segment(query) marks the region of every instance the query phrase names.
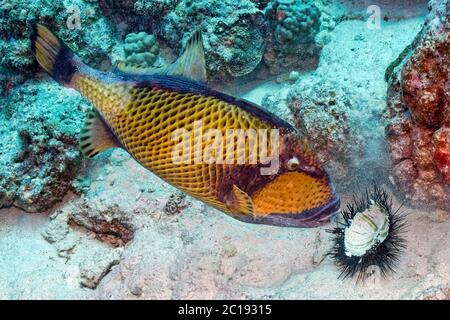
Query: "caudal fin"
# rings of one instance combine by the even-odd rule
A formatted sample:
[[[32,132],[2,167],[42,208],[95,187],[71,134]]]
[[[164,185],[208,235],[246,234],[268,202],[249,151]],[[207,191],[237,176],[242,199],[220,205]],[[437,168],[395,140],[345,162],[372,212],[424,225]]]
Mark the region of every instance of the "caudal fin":
[[[79,58],[70,50],[66,44],[62,41],[46,27],[40,24],[35,24],[31,37],[31,42],[32,50],[39,64],[57,81],[67,87],[71,87],[71,82],[74,75],[79,71],[83,64]]]

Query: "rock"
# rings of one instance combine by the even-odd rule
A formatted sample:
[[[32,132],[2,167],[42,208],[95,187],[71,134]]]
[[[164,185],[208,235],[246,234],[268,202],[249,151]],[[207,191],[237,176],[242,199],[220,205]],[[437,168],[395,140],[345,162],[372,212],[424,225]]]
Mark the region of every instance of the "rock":
[[[392,181],[406,198],[413,200],[417,206],[427,204],[439,207],[447,207],[450,200],[449,188],[450,184],[449,168],[450,164],[450,142],[448,122],[449,116],[448,109],[450,105],[449,94],[449,81],[450,47],[449,41],[450,33],[450,2],[433,0],[429,5],[431,10],[423,28],[407,51],[401,55],[404,59],[395,70],[390,73],[390,87],[388,91],[388,106],[386,114],[390,122],[386,128],[386,138],[388,151],[393,165],[392,176]]]
[[[299,79],[300,75],[301,74],[297,71],[291,71],[289,75],[289,80],[293,82],[297,81]]]
[[[75,201],[76,205],[69,215],[69,219],[70,223],[83,227],[91,231],[95,232],[97,238],[115,246],[122,246],[129,242],[133,237],[133,227],[128,216],[128,212],[121,211],[117,206],[113,204],[104,206],[106,208],[92,207],[96,204],[92,204],[82,198],[80,201]]]
[[[99,247],[93,254],[92,259],[87,259],[82,261],[79,266],[80,270],[81,281],[81,285],[91,289],[95,289],[102,279],[111,269],[111,268],[119,263],[123,250],[120,248],[113,250],[106,249]]]
[[[290,123],[293,121],[292,113],[288,106],[287,101],[287,92],[283,92],[282,90],[272,90],[275,92],[267,94],[262,98],[261,105],[263,108],[269,111]],[[289,88],[287,90],[283,90],[289,92]]]
[[[415,299],[420,300],[450,300],[450,284],[446,286],[444,285],[440,285],[429,288],[425,290],[416,296]]]
[[[76,137],[84,123],[84,114],[89,108],[87,102],[76,93],[68,90],[54,82],[44,83],[28,82],[22,86],[14,89],[7,97],[0,98],[3,107],[0,116],[0,141],[2,153],[0,159],[2,164],[0,174],[0,206],[15,206],[31,212],[38,212],[46,210],[62,200],[65,195],[71,188],[72,181],[83,164]]]
[[[170,217],[166,215],[161,215],[168,200],[170,194],[176,193],[174,188],[164,183],[139,164],[124,151],[116,149],[111,152],[107,152],[91,160],[84,173],[90,177],[91,183],[90,188],[82,192],[79,197],[71,199],[64,208],[72,225],[81,227],[95,233],[97,239],[116,247],[120,247],[129,243],[134,237],[136,230],[148,224],[153,218],[158,221]]]
[[[288,108],[292,111],[295,125],[304,133],[314,151],[317,155],[320,161],[327,164],[328,169],[332,172],[333,178],[339,183],[346,183],[347,178],[352,169],[353,163],[353,159],[360,157],[364,153],[364,148],[358,128],[352,125],[351,118],[351,112],[356,106],[356,101],[350,100],[351,95],[346,88],[335,82],[327,82],[320,80],[315,82],[303,81],[296,83],[289,93],[287,99]]]
[[[58,210],[53,214],[49,218],[50,220],[45,230],[42,235],[49,243],[54,243],[58,241],[65,239],[69,232],[68,218],[64,211]]]
[[[134,239],[127,247],[122,256],[122,260],[118,266],[102,281],[98,284],[95,294],[96,297],[102,299],[113,299],[134,298],[138,297],[141,299],[171,299],[174,290],[172,269],[174,264],[180,260],[179,256],[181,245],[179,238],[171,231],[165,230],[157,225],[151,228],[145,228],[136,233]]]
[[[442,178],[447,185],[450,185],[450,128],[446,127],[442,127],[442,128],[435,132],[433,138],[433,145],[434,153],[433,157],[436,168]]]
[[[106,15],[116,23],[117,32],[122,35],[126,32],[136,32],[141,30],[150,31],[158,38],[165,52],[166,61],[172,61],[179,55],[183,45],[196,29],[202,31],[206,53],[208,73],[210,81],[221,83],[226,80],[247,75],[254,71],[261,63],[265,46],[264,40],[265,26],[263,13],[254,2],[247,0],[237,2],[233,0],[205,0],[201,1],[185,0],[170,1],[166,0],[136,1],[123,0],[119,1],[113,1],[101,0],[100,5]]]
[[[99,0],[99,5],[104,15],[113,23],[113,27],[120,36],[124,36],[130,32],[156,30],[164,17],[169,13],[175,9],[180,0],[106,0]]]
[[[25,77],[21,74],[19,72],[13,71],[10,70],[3,67],[0,67],[0,97],[3,96],[7,96],[14,87],[21,84],[25,81]]]

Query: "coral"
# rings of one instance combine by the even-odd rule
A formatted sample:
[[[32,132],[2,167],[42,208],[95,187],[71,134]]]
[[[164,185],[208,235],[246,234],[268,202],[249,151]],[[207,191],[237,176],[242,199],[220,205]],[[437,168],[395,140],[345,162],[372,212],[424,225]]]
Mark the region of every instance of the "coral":
[[[268,4],[271,0],[249,0],[254,3],[255,3],[258,8],[259,9],[263,10]]]
[[[131,33],[127,35],[125,39],[125,43],[123,47],[125,54],[125,62],[127,63],[136,64],[145,67],[152,67],[157,60],[160,48],[155,36],[142,32],[138,33]]]
[[[450,45],[448,40],[450,36],[450,2],[434,0],[430,2],[431,11],[423,28],[412,44],[412,51],[400,65],[397,71],[392,74],[388,94],[388,108],[386,112],[389,123],[386,129],[386,138],[388,151],[393,165],[391,180],[406,197],[412,200],[418,205],[428,204],[440,207],[447,207],[450,202],[449,188],[450,184],[450,144],[449,109],[450,105],[449,88]]]
[[[180,1],[181,0],[136,0],[134,6],[134,8],[137,13],[144,15],[152,20],[157,20],[161,17],[173,10]]]
[[[171,56],[177,55],[183,42],[198,28],[203,31],[209,77],[213,81],[221,82],[237,77],[242,77],[256,72],[269,70],[273,74],[296,69],[312,69],[317,65],[318,57],[321,47],[314,39],[321,29],[321,11],[315,6],[313,1],[306,0],[284,1],[280,0],[268,1],[245,0],[237,2],[233,0],[206,0],[202,1],[184,0],[171,1],[163,0],[141,1],[123,1],[102,0],[100,5],[106,15],[114,21],[119,33],[143,30],[152,32],[166,46],[172,49]]]
[[[32,22],[40,22],[46,24],[62,38],[87,63],[102,69],[108,69],[111,65],[111,52],[115,51],[119,43],[113,34],[107,19],[100,15],[101,12],[97,3],[85,0],[64,1],[38,0],[31,2],[24,0],[13,0],[0,3],[0,68],[5,68],[23,74],[29,75],[33,68],[34,59],[30,50],[30,35]]]
[[[269,25],[268,47],[264,56],[265,61],[272,73],[279,73],[283,71],[289,71],[294,68],[301,69],[308,69],[315,68],[317,64],[321,47],[314,39],[319,32],[321,27],[321,12],[314,3],[314,1],[306,0],[272,0],[265,9],[265,15]]]
[[[164,212],[169,215],[175,215],[180,213],[187,206],[186,199],[186,195],[182,192],[179,192],[172,194],[169,198],[164,208]]]
[[[1,98],[0,127],[1,144],[0,201],[1,207],[14,205],[28,211],[36,212],[48,209],[61,200],[71,187],[71,183],[82,163],[75,136],[83,125],[84,119],[84,112],[88,107],[87,103],[79,96],[74,93],[70,95],[67,90],[55,83],[47,84],[28,83],[20,87],[13,89],[7,97]]]

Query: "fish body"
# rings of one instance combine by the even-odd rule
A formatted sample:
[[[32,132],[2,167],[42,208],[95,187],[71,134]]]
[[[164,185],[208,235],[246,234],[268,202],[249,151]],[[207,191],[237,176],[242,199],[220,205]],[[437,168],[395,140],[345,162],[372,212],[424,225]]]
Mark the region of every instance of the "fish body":
[[[89,115],[86,125],[80,137],[80,146],[84,154],[91,157],[106,149],[113,147],[122,147],[141,164],[167,182],[194,197],[242,221],[282,226],[311,227],[326,224],[339,208],[339,199],[327,173],[323,170],[301,134],[287,122],[261,109],[252,103],[211,89],[204,83],[206,76],[201,36],[198,32],[191,38],[184,52],[177,61],[168,67],[156,70],[143,70],[122,66],[120,71],[105,73],[92,69],[81,62],[62,41],[42,25],[37,25],[32,40],[36,57],[41,66],[62,84],[75,89],[92,102],[96,110]],[[249,162],[250,157],[264,146],[266,162],[258,161],[258,155]],[[246,139],[240,140],[239,133],[244,133]]]

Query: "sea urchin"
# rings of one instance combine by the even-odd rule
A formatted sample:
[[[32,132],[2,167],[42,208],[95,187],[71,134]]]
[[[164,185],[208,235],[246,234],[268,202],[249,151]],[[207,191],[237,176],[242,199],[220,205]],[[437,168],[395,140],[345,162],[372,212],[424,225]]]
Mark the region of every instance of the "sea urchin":
[[[405,216],[399,213],[400,207],[394,212],[392,208],[392,198],[383,190],[375,185],[369,189],[359,198],[355,198],[341,213],[342,218],[337,227],[328,231],[334,235],[334,245],[328,254],[335,262],[341,271],[340,278],[344,279],[357,275],[357,281],[366,280],[370,274],[368,272],[369,268],[375,267],[379,268],[382,278],[394,271],[400,256],[406,246],[402,235],[406,228]]]

